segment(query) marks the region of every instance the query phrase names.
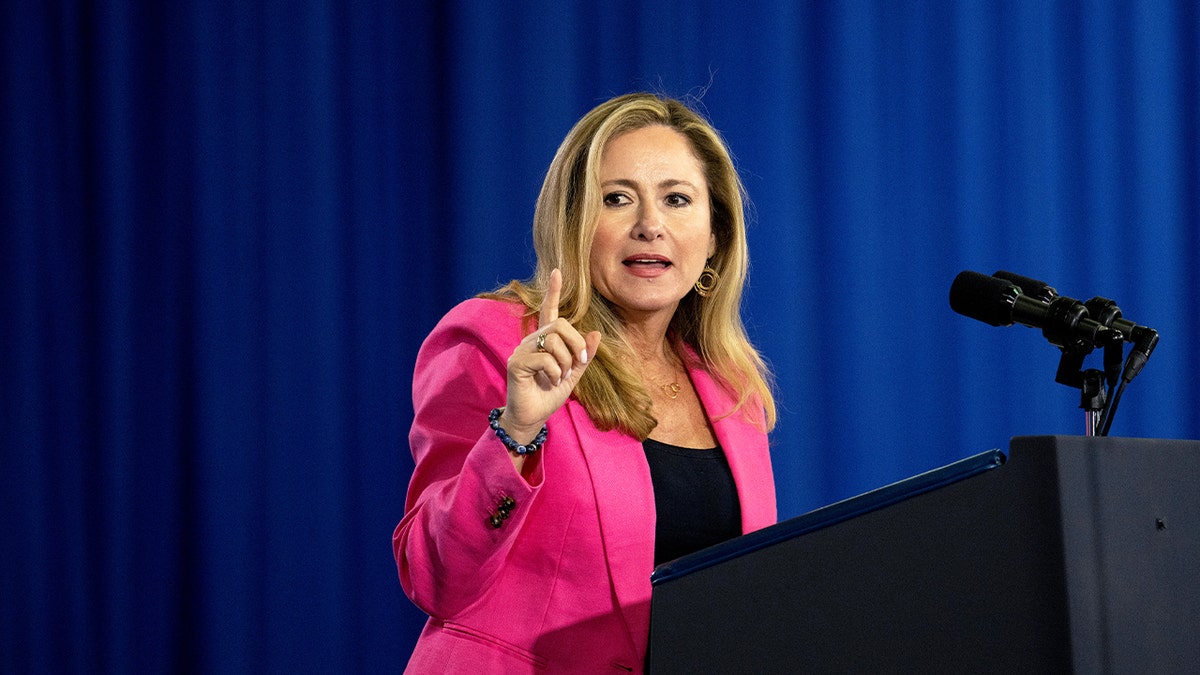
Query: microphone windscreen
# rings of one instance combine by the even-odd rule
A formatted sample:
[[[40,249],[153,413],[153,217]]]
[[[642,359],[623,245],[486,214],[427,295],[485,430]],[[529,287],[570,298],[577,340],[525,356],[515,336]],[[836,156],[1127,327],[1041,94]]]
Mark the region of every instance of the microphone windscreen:
[[[951,286],[949,299],[952,310],[960,314],[983,322],[993,326],[1008,326],[1013,324],[1013,305],[1020,291],[1015,285],[1008,281],[972,271],[963,271],[958,274]]]

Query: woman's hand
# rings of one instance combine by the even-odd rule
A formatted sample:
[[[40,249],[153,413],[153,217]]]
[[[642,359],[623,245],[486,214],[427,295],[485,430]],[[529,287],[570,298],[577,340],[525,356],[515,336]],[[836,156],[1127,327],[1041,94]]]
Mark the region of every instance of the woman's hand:
[[[600,343],[601,335],[596,330],[583,337],[567,320],[557,317],[562,285],[561,271],[554,269],[551,273],[548,287],[539,312],[539,325],[536,331],[522,340],[507,362],[507,397],[505,409],[498,422],[517,443],[531,442],[551,415],[563,405],[579,381]]]

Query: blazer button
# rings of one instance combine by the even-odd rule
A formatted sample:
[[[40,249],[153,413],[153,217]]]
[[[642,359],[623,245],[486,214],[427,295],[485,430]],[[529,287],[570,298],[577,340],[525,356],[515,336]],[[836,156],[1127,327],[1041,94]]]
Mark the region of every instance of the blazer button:
[[[488,522],[492,528],[496,529],[500,527],[509,515],[516,504],[515,500],[510,496],[505,495],[499,501],[496,507],[496,511],[489,514]]]

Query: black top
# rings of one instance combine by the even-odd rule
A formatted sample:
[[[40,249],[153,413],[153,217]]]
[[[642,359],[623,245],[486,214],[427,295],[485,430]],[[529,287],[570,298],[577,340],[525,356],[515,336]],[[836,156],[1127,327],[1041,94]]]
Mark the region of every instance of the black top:
[[[651,474],[657,513],[655,539],[655,566],[742,534],[740,504],[733,478],[724,454],[720,448],[690,449],[646,439],[643,444]]]

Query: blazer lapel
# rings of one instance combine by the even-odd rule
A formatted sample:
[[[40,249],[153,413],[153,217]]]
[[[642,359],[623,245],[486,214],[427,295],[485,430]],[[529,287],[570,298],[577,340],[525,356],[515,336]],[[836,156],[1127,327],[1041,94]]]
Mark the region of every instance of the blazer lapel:
[[[741,506],[743,534],[776,522],[772,468],[770,464],[768,441],[765,433],[746,417],[744,409],[730,415],[736,402],[706,371],[698,367],[694,359],[688,369],[693,384],[712,425],[715,436],[726,457],[738,494]]]
[[[653,569],[655,508],[652,484],[643,448],[640,442],[619,431],[602,432],[595,428],[583,407],[575,399],[569,399],[566,406],[576,430],[582,455],[588,467],[597,506],[604,551],[624,620],[631,636],[649,634],[650,575]],[[643,604],[644,608],[638,611],[623,611]]]
[[[649,630],[650,575],[653,569],[655,512],[653,487],[642,443],[619,431],[602,432],[596,428],[580,403],[570,398],[565,406],[572,423],[592,482],[605,556],[621,611],[632,644],[632,635],[647,635]],[[772,477],[766,435],[740,412],[729,415],[735,403],[693,359],[688,366],[689,375],[713,426],[714,433],[727,458],[741,502],[743,531],[748,532],[774,523],[776,519]]]

